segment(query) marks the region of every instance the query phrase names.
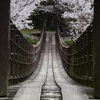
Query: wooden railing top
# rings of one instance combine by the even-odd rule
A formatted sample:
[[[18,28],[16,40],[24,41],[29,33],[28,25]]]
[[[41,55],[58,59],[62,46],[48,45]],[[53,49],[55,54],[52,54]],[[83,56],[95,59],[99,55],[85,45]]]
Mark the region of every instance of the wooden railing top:
[[[60,31],[59,24],[57,24],[57,30],[58,34],[57,32],[59,40],[59,41],[62,46],[62,47],[67,48],[69,48],[69,46],[66,46],[63,42],[60,35]]]
[[[87,27],[86,31],[82,33],[72,45],[68,46],[64,43],[63,42],[60,35],[60,28],[58,27],[60,27],[58,23],[57,25],[58,35],[60,44],[63,46],[61,47],[68,48],[72,47],[75,43],[79,41],[80,38],[84,39],[82,38],[84,34],[88,32],[88,31],[93,32],[93,29],[91,29],[93,26],[93,22],[88,26],[90,27]],[[92,40],[91,42],[93,42]]]

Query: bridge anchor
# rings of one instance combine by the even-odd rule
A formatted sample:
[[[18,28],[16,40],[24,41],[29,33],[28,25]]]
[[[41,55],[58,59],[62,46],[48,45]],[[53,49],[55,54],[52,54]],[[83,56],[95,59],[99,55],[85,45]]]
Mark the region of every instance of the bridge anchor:
[[[94,97],[96,98],[100,98],[100,1],[98,0],[94,0],[94,27],[93,31],[94,29],[93,36],[93,60],[94,74]]]
[[[8,75],[9,65],[9,27],[10,29],[9,25],[10,11],[10,0],[0,0],[0,12],[1,10],[0,17],[0,96],[6,96],[7,94],[8,79]]]

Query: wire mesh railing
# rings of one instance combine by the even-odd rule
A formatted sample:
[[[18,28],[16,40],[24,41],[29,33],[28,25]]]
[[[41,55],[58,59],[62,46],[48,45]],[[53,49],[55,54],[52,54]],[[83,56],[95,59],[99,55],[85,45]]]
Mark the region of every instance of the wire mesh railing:
[[[45,39],[45,34],[44,36],[45,30],[45,23],[44,21],[43,26],[41,33],[41,37],[40,40],[36,43],[38,44],[33,45],[28,42],[23,36],[20,32],[15,26],[16,25],[11,24],[11,28],[10,43],[10,56],[9,61],[10,67],[9,80],[8,78],[10,86],[11,84],[15,84],[28,78],[33,72],[36,68],[39,60],[42,49],[44,45],[43,46]]]
[[[93,35],[92,37],[93,33],[92,31],[93,29],[93,23],[91,23],[91,24],[86,30],[77,40],[77,41],[70,46],[65,45],[62,40],[61,40],[59,27],[60,27],[58,23],[57,26],[57,39],[56,37],[57,41],[59,50],[62,60],[64,68],[69,75],[75,80],[80,83],[88,86],[93,86]]]

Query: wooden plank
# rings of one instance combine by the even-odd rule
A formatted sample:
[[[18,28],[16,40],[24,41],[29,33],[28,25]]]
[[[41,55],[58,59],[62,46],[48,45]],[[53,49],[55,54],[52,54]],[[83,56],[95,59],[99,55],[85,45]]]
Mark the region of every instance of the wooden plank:
[[[53,65],[54,69],[53,67],[54,71],[54,74],[55,80],[57,83],[61,88],[63,100],[89,100],[85,92],[80,86],[76,85],[70,81],[72,80],[70,78],[69,80],[67,75],[67,81],[64,77],[63,77],[59,68],[59,66],[57,62],[56,50],[56,46],[54,44],[53,46]],[[53,41],[54,42],[55,42],[55,38],[54,35],[52,39]]]
[[[9,29],[10,29],[9,25],[11,24],[9,24],[10,20],[9,22],[10,14],[10,0],[0,0],[0,13],[1,11],[0,16],[0,96],[6,96],[7,94],[7,90],[8,78],[8,74],[9,60]]]
[[[20,85],[22,85],[15,96],[13,100],[40,100],[41,90],[41,89],[44,84],[46,77],[47,70],[48,58],[48,45],[49,47],[48,42],[49,42],[48,38],[50,37],[47,37],[46,42],[44,56],[43,62],[39,73],[35,79],[29,82],[26,81],[26,83],[24,82]]]

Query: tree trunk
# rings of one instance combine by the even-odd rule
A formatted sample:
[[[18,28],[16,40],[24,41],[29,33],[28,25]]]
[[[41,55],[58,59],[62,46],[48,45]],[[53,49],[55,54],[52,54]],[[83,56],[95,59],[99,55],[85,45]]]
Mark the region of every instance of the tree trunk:
[[[0,96],[6,96],[7,94],[8,77],[9,67],[9,47],[10,49],[9,44],[9,32],[10,34],[9,30],[10,32],[9,28],[10,30],[9,24],[10,26],[9,22],[10,12],[10,0],[0,0]]]
[[[100,0],[94,0],[94,22],[93,37],[93,60],[94,74],[94,97],[96,98],[100,98]]]

